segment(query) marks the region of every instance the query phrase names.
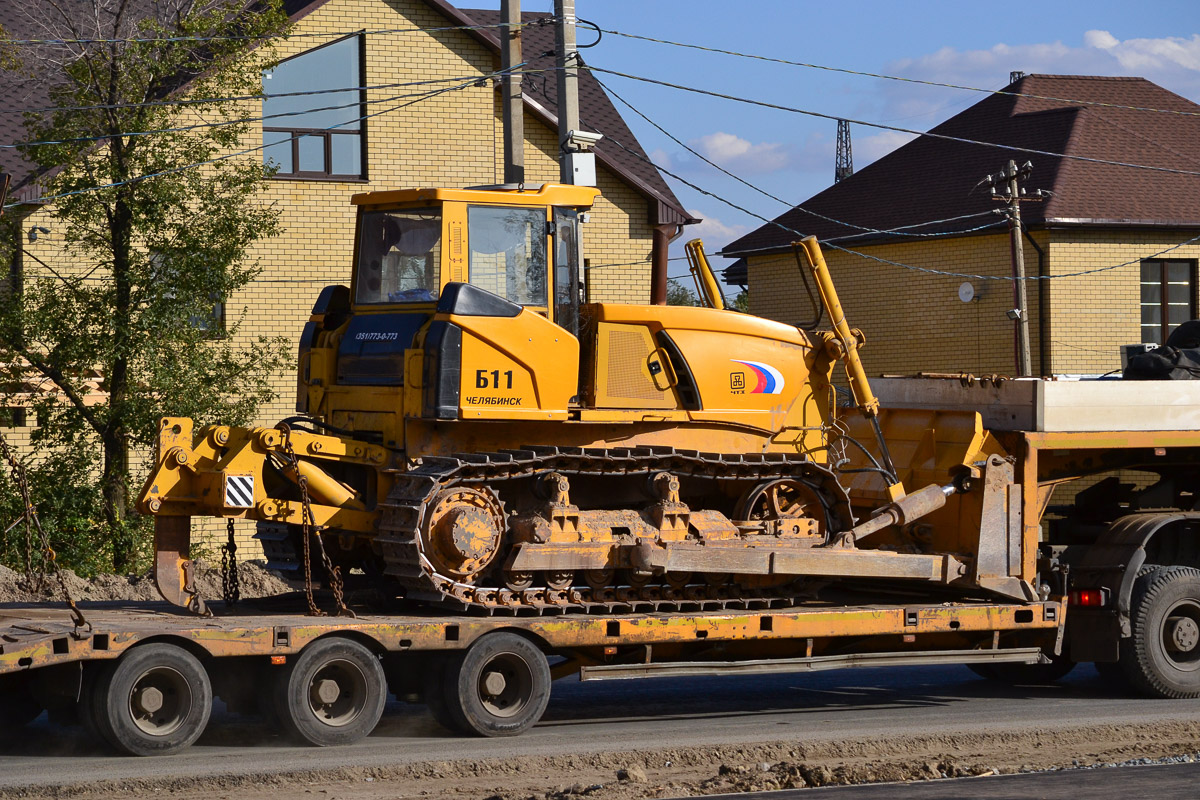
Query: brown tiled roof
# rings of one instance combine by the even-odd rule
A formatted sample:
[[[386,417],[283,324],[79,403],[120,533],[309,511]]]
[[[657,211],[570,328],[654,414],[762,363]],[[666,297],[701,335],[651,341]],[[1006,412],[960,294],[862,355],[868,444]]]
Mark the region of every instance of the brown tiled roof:
[[[602,141],[596,149],[598,159],[651,201],[652,222],[683,223],[690,217],[657,170],[645,158],[645,152],[598,83],[584,70],[579,81],[581,125],[607,135],[609,142]],[[11,73],[0,73],[0,144],[16,143],[26,139],[22,114],[9,113],[9,109],[38,108],[50,105],[46,81],[19,79]],[[552,126],[556,125],[556,84],[551,71],[546,81],[527,77],[523,86],[527,101],[533,110]],[[542,55],[554,50],[554,30],[549,26],[524,28],[524,56],[533,69],[553,67],[553,57]],[[471,25],[490,25],[500,21],[499,11],[457,9],[445,0],[424,0],[450,20],[450,24]],[[0,2],[0,25],[14,38],[36,38],[38,34],[13,3]],[[33,174],[34,167],[13,148],[0,148],[0,171],[12,174],[14,190]],[[285,8],[293,20],[301,18],[321,7],[328,0],[285,0]],[[499,54],[499,40],[493,28],[468,32],[477,41]],[[639,158],[616,146],[614,139],[644,158]],[[523,16],[530,20],[546,15],[530,13]]]
[[[1033,163],[1032,177],[1022,185],[1029,191],[1047,189],[1054,193],[1047,201],[1023,203],[1022,216],[1029,225],[1074,224],[1200,227],[1200,175],[1183,175],[1019,152],[922,136],[910,142],[775,219],[779,224],[825,240],[864,233],[852,225],[888,229],[988,210],[998,205],[984,188],[974,188],[985,175],[997,172],[1010,160]],[[934,133],[1073,156],[1200,172],[1200,117],[994,94],[932,129]],[[1045,75],[1029,75],[1006,87],[1006,91],[1054,98],[1198,113],[1200,106],[1142,78]],[[727,256],[785,247],[798,236],[767,223],[723,248]],[[918,232],[961,231],[987,222],[987,217],[912,229]],[[881,240],[880,235],[862,235],[839,241],[845,245]],[[809,210],[851,225],[822,220]]]

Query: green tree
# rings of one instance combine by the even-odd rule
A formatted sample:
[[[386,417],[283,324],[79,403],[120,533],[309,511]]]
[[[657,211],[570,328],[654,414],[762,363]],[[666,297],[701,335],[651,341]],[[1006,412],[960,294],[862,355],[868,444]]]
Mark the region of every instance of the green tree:
[[[697,306],[701,303],[693,290],[676,279],[669,279],[667,286],[667,305],[688,306]]]
[[[730,307],[734,310],[744,313],[750,313],[749,302],[749,295],[748,290],[742,288],[730,303]]]
[[[225,327],[218,323],[228,299],[259,272],[251,247],[278,232],[277,213],[259,198],[264,172],[259,152],[226,157],[253,142],[259,103],[251,98],[261,91],[261,70],[272,61],[271,39],[285,32],[288,20],[278,0],[248,5],[241,0],[13,0],[35,21],[46,44],[22,49],[22,71],[48,80],[54,111],[26,118],[26,132],[32,143],[22,151],[39,169],[38,185],[50,200],[48,226],[72,268],[27,261],[26,275],[0,310],[0,361],[10,372],[3,385],[13,386],[33,372],[52,389],[35,407],[40,475],[90,484],[63,510],[55,529],[98,534],[91,551],[111,554],[111,567],[119,572],[134,569],[143,526],[133,508],[135,454],[153,441],[159,416],[184,415],[205,422],[244,423],[273,395],[269,379],[286,361],[284,341],[241,335],[239,313]],[[104,402],[96,403],[85,382],[97,377]]]

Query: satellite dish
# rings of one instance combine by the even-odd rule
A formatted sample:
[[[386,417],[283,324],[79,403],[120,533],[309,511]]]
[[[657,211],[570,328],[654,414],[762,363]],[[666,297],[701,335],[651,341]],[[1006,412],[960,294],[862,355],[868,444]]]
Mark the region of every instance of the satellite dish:
[[[974,286],[969,282],[963,282],[958,289],[958,296],[960,300],[965,303],[971,302],[976,297],[976,291]]]

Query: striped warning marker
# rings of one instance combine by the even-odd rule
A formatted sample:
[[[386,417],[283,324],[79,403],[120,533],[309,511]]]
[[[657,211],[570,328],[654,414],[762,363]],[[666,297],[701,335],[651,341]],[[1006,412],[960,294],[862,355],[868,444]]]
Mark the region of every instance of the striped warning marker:
[[[253,506],[254,490],[254,476],[244,476],[226,475],[225,480],[225,505],[229,507],[249,507]]]

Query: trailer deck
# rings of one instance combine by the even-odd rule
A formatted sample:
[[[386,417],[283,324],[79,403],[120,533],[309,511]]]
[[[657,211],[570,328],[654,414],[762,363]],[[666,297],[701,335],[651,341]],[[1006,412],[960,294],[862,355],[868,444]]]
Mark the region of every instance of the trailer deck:
[[[575,616],[502,618],[431,612],[397,615],[364,614],[357,617],[314,617],[249,604],[234,613],[201,619],[165,603],[110,603],[82,605],[92,629],[76,629],[61,605],[0,605],[0,674],[84,661],[115,659],[130,648],[147,640],[187,642],[211,658],[236,657],[288,658],[323,636],[336,634],[369,640],[375,650],[395,653],[464,650],[484,635],[500,630],[522,633],[552,652],[594,651],[598,663],[615,654],[616,647],[758,642],[768,654],[782,643],[778,653],[811,658],[830,649],[830,644],[845,636],[839,651],[855,655],[880,650],[886,644],[886,651],[918,650],[932,636],[956,636],[966,643],[982,634],[984,641],[938,654],[943,661],[971,661],[963,654],[974,650],[983,661],[1036,661],[1036,647],[1052,646],[1063,621],[1063,603],[1049,601],[1031,604],[965,603],[849,606],[824,602],[783,609],[632,613],[603,617]],[[1008,633],[1021,640],[1021,653],[1009,652]]]

